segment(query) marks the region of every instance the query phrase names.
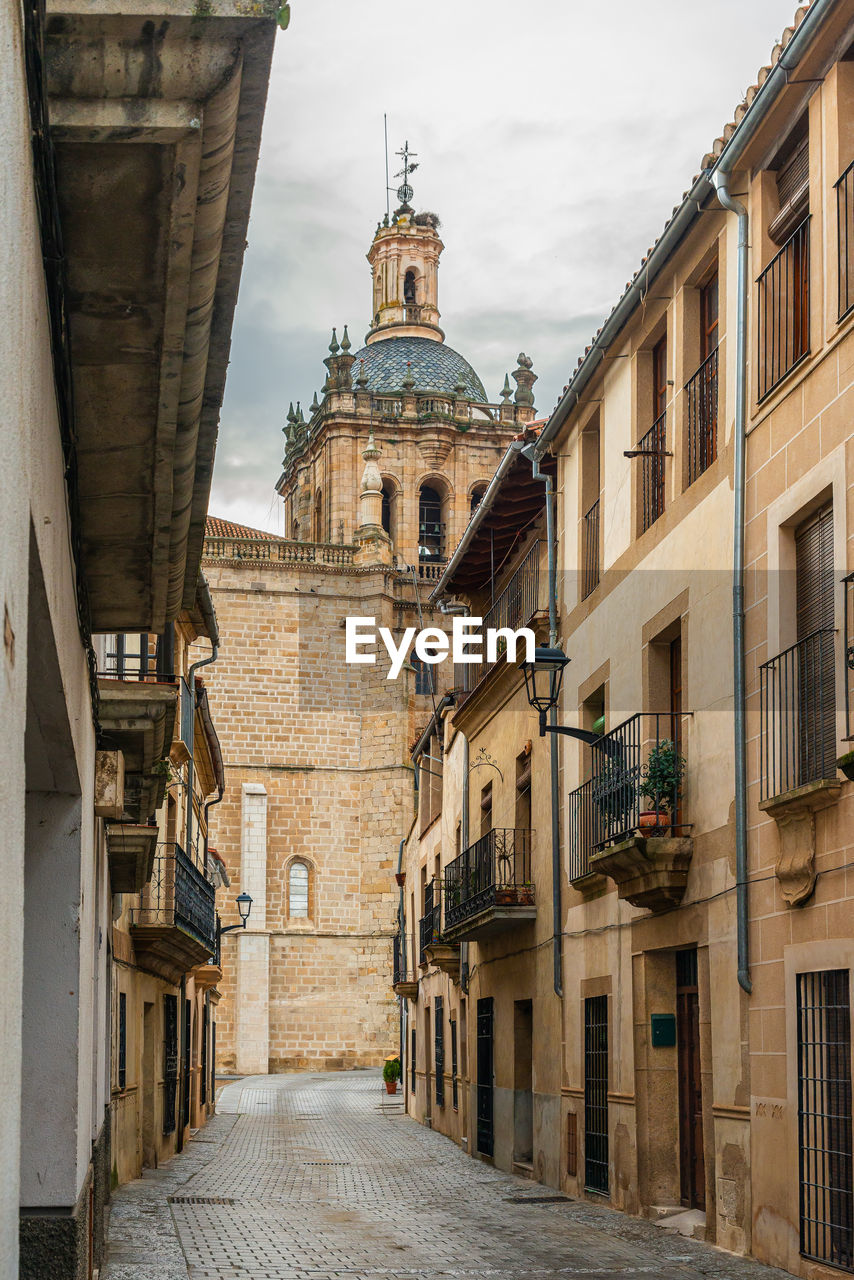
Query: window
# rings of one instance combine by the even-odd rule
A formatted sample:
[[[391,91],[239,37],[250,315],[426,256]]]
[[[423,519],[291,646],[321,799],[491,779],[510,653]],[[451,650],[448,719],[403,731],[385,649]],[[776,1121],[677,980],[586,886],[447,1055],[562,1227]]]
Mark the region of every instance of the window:
[[[476,486],[472,491],[470,501],[470,513],[473,515],[480,503],[485,493],[485,488],[482,486]]]
[[[636,450],[641,460],[640,511],[641,517],[641,531],[645,532],[663,514],[665,501],[666,414],[667,392],[667,340],[665,335],[654,347],[651,353],[652,395],[652,426],[640,439]]]
[[[585,1185],[587,1190],[607,1195],[609,1191],[608,1054],[608,1022],[607,995],[601,995],[584,999],[584,1059],[585,1063],[584,1104],[585,1128]]]
[[[455,1019],[451,1019],[450,1023],[451,1043],[451,1064],[452,1086],[452,1107],[456,1112],[458,1109],[458,1053],[457,1030],[457,1023]]]
[[[117,1082],[119,1090],[124,1090],[126,1086],[127,1028],[126,1021],[126,996],[125,992],[120,992],[118,1007],[118,1039],[117,1062]]]
[[[481,828],[480,833],[481,837],[487,835],[492,829],[493,792],[492,783],[490,782],[482,789],[481,796]]]
[[[444,1037],[443,998],[437,996],[434,1001],[435,1009],[435,1022],[434,1026],[435,1042],[435,1099],[437,1106],[444,1106]]]
[[[854,1169],[852,1165],[852,1093],[849,970],[830,970],[797,974],[797,1018],[799,1153],[801,1197],[800,1210],[800,1254],[851,1272],[854,1268]]]
[[[809,142],[805,115],[772,166],[776,171],[778,211],[768,226],[768,237],[781,248],[758,277],[758,396],[761,401],[809,352],[809,254],[810,250],[809,179]]]
[[[693,483],[711,464],[717,456],[718,380],[719,304],[719,278],[716,270],[699,291],[700,347],[700,366],[686,385],[688,429],[688,484]]]
[[[530,846],[531,822],[531,788],[532,766],[532,751],[528,749],[518,755],[516,759],[516,777],[515,826],[516,831],[524,833],[524,837]]]
[[[395,495],[392,483],[388,480],[384,480],[382,486],[381,524],[384,531],[392,538],[392,505]]]
[[[404,279],[404,302],[407,304],[415,304],[416,300],[416,279],[414,270],[411,269],[406,271]]]
[[[419,560],[433,561],[440,560],[444,557],[444,546],[445,528],[442,516],[442,497],[434,487],[423,485],[419,492],[419,530],[418,539]]]
[[[314,508],[314,516],[313,541],[317,543],[321,543],[325,541],[325,523],[323,513],[323,502],[322,491],[318,490],[315,497]]]
[[[296,861],[291,864],[289,872],[289,903],[288,915],[292,918],[307,918],[309,914],[309,868],[304,862]]]
[[[582,600],[589,596],[598,584],[600,575],[600,438],[598,412],[584,429],[581,436],[581,509],[582,513],[581,546],[581,584]]]
[[[433,690],[433,684],[432,667],[414,654],[413,654],[410,661],[415,674],[415,691],[416,695],[429,695]]]

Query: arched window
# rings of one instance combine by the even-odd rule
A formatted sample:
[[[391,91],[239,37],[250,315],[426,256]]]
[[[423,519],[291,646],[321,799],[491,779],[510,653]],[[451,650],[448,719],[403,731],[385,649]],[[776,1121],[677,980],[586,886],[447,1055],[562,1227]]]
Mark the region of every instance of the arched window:
[[[433,690],[433,683],[432,670],[431,666],[413,654],[411,658],[411,662],[415,675],[415,691],[416,695],[429,695]]]
[[[325,541],[324,532],[322,491],[318,490],[315,497],[314,510],[314,520],[313,541],[317,543]]]
[[[383,530],[391,537],[392,531],[392,508],[393,488],[391,482],[384,480],[382,486],[382,498],[381,521]]]
[[[416,304],[416,279],[414,270],[410,269],[405,273],[404,284],[404,302],[407,304]]]
[[[299,523],[297,519],[294,519],[292,523],[292,541],[299,541]]]
[[[442,497],[432,486],[422,485],[419,494],[419,560],[424,561],[435,561],[442,560],[444,556],[444,524],[442,518]]]
[[[486,489],[482,486],[478,486],[471,492],[470,509],[471,514],[473,514],[483,498]]]
[[[304,862],[296,861],[291,864],[289,872],[288,897],[288,915],[292,918],[307,918],[309,914],[309,868]]]

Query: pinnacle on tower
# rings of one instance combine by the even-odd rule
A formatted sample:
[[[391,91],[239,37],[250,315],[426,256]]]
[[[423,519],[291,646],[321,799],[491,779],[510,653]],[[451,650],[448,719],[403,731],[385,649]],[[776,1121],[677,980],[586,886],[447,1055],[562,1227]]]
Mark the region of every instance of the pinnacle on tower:
[[[505,378],[504,385],[500,394],[503,401],[508,405],[512,397],[513,393],[510,384],[509,373],[505,373]]]
[[[348,327],[345,323],[341,344],[341,350],[346,353],[350,351],[352,345],[349,338],[348,331]]]
[[[337,337],[336,328],[333,326],[331,342],[328,349],[332,355],[336,355],[340,349]]]
[[[310,406],[310,413],[312,417],[320,410],[320,405],[318,401],[317,393],[316,390],[313,394],[313,398],[312,402]]]

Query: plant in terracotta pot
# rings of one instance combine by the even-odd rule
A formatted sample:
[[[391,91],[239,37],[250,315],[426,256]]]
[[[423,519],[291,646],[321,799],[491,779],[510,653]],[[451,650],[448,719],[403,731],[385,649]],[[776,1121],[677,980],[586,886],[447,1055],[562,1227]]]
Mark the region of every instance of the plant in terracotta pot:
[[[681,794],[681,786],[686,764],[685,758],[678,752],[675,742],[669,739],[662,739],[653,746],[639,779],[640,795],[650,802],[650,808],[640,812],[638,826],[647,835],[662,834],[669,828],[671,815]]]
[[[383,1067],[383,1079],[385,1083],[387,1093],[393,1095],[397,1093],[397,1083],[401,1075],[401,1064],[398,1057],[393,1057],[386,1060]]]

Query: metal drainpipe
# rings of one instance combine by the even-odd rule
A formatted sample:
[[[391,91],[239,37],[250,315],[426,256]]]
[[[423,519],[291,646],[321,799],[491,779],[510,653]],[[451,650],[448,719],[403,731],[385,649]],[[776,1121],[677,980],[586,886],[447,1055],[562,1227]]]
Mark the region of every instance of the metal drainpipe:
[[[734,527],[732,584],[733,602],[734,724],[737,927],[737,974],[739,985],[748,995],[752,990],[749,966],[749,896],[747,863],[746,731],[744,624],[744,558],[746,451],[746,383],[748,276],[748,212],[744,205],[729,194],[730,173],[716,169],[711,176],[720,204],[738,217],[736,372],[736,395],[734,437]]]
[[[189,744],[190,754],[188,765],[187,819],[186,824],[187,857],[192,857],[193,799],[195,714],[195,691],[194,678],[197,670],[216,661],[218,654],[218,645],[213,643],[211,656],[200,660],[190,666],[188,674],[188,683],[193,710],[190,734],[191,740]]]
[[[561,926],[562,918],[559,795],[559,776],[558,735],[554,732],[550,736],[552,876],[553,920],[553,983],[555,993],[562,998],[562,949]],[[554,518],[554,488],[551,476],[541,472],[539,460],[533,453],[533,445],[522,451],[531,460],[533,477],[544,482],[546,487],[546,517],[548,568],[549,641],[550,647],[556,647],[558,643],[556,591],[556,556]],[[557,726],[557,708],[553,707],[550,712],[550,725]]]

